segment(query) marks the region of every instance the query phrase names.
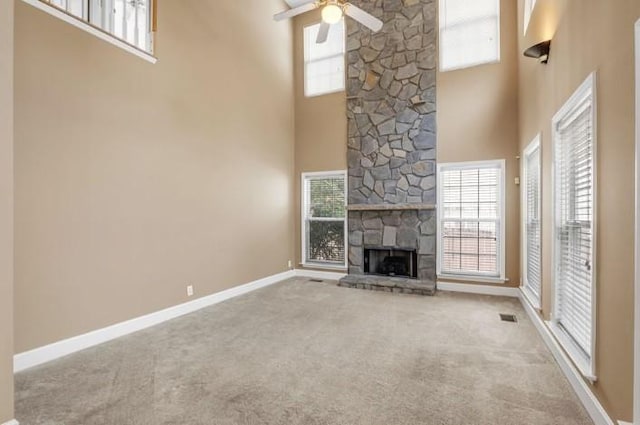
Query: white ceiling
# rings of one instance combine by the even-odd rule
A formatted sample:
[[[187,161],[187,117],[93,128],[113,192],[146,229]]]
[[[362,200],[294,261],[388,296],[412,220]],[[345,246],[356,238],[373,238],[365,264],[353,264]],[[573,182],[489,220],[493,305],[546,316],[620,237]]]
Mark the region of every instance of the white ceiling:
[[[285,0],[288,5],[293,8],[301,5],[306,3],[310,3],[314,1],[315,0]]]

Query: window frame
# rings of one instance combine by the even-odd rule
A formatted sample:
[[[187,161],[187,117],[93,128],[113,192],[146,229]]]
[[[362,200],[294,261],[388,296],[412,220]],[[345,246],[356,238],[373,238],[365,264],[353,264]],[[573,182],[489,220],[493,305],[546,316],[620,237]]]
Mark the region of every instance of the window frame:
[[[529,200],[528,191],[528,157],[537,151],[538,153],[538,161],[537,165],[538,173],[538,219],[540,223],[540,245],[542,245],[542,233],[543,229],[542,210],[542,157],[541,134],[538,134],[526,148],[523,152],[522,163],[521,196],[521,213],[522,217],[521,230],[521,241],[522,247],[521,251],[522,267],[522,282],[521,289],[526,299],[534,309],[540,310],[542,301],[542,281],[540,282],[541,290],[539,294],[535,294],[527,285],[528,279],[528,250],[527,252],[528,242],[527,226],[528,218],[528,204]],[[540,269],[540,278],[542,278],[542,250],[541,248]]]
[[[524,13],[523,20],[524,34],[526,34],[533,14],[533,12],[537,3],[537,0],[525,0],[524,3]]]
[[[301,265],[305,267],[343,270],[348,268],[348,255],[349,251],[348,240],[348,212],[347,208],[348,190],[348,178],[346,170],[337,170],[333,171],[309,172],[301,172],[301,224],[300,228],[301,232]],[[344,264],[318,261],[307,261],[307,227],[308,219],[307,215],[308,193],[306,189],[308,180],[315,179],[330,178],[333,177],[340,177],[344,179],[345,216],[343,220],[333,219],[331,221],[344,221],[344,248],[345,246]]]
[[[150,22],[149,32],[150,42],[150,51],[144,50],[112,34],[100,27],[84,19],[74,15],[48,1],[42,0],[21,0],[24,2],[42,11],[67,23],[119,48],[150,63],[154,64],[158,61],[154,54],[154,43],[156,31],[156,12],[157,0],[150,0],[150,12],[149,16]]]
[[[343,42],[342,45],[342,52],[319,59],[312,60],[308,59],[309,53],[307,47],[306,33],[308,28],[323,24],[322,21],[313,23],[303,26],[302,31],[303,55],[304,60],[303,67],[303,82],[304,98],[312,98],[346,91],[346,24],[344,16],[342,19],[342,28],[343,32],[342,37]],[[341,87],[318,93],[312,94],[308,94],[308,75],[307,71],[309,63],[316,63],[320,61],[336,58],[341,56],[344,62],[342,81]],[[331,30],[335,30],[332,25]]]
[[[592,383],[597,382],[596,367],[597,313],[597,223],[597,192],[597,95],[596,72],[588,75],[588,77],[566,102],[553,118],[552,125],[553,148],[552,153],[552,187],[553,191],[552,206],[554,221],[552,228],[552,256],[553,266],[552,271],[553,293],[551,315],[551,319],[548,323],[550,330],[583,376]],[[592,234],[591,293],[591,344],[589,356],[587,359],[582,349],[564,329],[559,325],[557,315],[559,287],[557,272],[558,274],[559,255],[557,243],[558,231],[558,204],[557,200],[558,188],[556,148],[559,136],[557,128],[559,123],[572,114],[580,107],[585,97],[590,95],[592,100],[592,149],[593,153],[592,162],[592,212],[591,230]]]
[[[440,24],[445,20],[444,12],[445,8],[442,4],[448,0],[439,0],[438,7],[439,11],[438,36],[439,64],[438,66],[441,73],[466,69],[484,65],[489,65],[501,63],[502,47],[501,36],[502,0],[495,0],[497,4],[497,54],[495,59],[488,61],[478,61],[468,62],[463,65],[448,67],[444,67],[443,55],[444,50],[442,43],[443,38],[442,33],[445,27]]]
[[[453,169],[457,170],[487,168],[495,168],[499,170],[499,190],[500,192],[498,197],[500,217],[495,221],[500,223],[497,228],[500,234],[499,239],[500,247],[497,254],[498,268],[498,275],[482,273],[454,273],[442,270],[444,249],[439,249],[436,256],[437,263],[436,268],[438,279],[444,279],[461,280],[473,282],[499,284],[503,284],[507,282],[506,273],[506,160],[500,159],[498,160],[470,161],[465,162],[445,163],[439,163],[437,166],[437,197],[438,201],[437,216],[437,242],[439,246],[443,246],[443,241],[442,222],[445,220],[443,207],[444,203],[444,193],[443,180],[440,176],[442,172]]]

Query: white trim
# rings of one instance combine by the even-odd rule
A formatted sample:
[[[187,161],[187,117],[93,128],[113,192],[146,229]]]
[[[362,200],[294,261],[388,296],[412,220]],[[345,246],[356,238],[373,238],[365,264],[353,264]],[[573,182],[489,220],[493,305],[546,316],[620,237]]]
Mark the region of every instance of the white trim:
[[[523,306],[529,318],[537,330],[566,377],[591,418],[596,425],[615,425],[614,421],[610,418],[601,404],[582,377],[581,373],[572,362],[554,337],[548,326],[526,300],[522,300],[523,294],[521,300]]]
[[[301,269],[295,269],[295,277],[304,277],[320,279],[329,280],[339,280],[348,275],[345,273],[337,272],[333,272],[313,270]]]
[[[523,34],[526,35],[533,13],[534,10],[537,3],[537,0],[525,0],[524,5],[524,9],[523,24],[524,30]]]
[[[635,25],[635,56],[636,78],[636,130],[635,177],[636,181],[635,216],[635,319],[634,331],[635,335],[634,376],[634,422],[640,423],[640,19]]]
[[[440,177],[441,172],[449,168],[460,169],[491,168],[499,166],[500,170],[500,221],[500,251],[498,261],[500,262],[499,269],[500,276],[491,276],[480,274],[454,274],[442,272],[442,259],[443,249],[438,250],[436,257],[436,270],[437,276],[452,279],[493,283],[504,283],[509,281],[506,277],[506,186],[506,159],[500,159],[496,160],[490,160],[459,162],[437,163],[437,206],[437,243],[440,244],[442,237],[442,229],[441,222],[443,218],[444,208],[439,207],[444,205],[443,198],[442,180]]]
[[[542,169],[541,164],[542,160],[541,135],[539,132],[529,145],[524,149],[521,164],[521,182],[520,186],[521,198],[521,251],[522,287],[526,289],[524,292],[532,306],[536,309],[541,309],[542,287],[540,293],[537,297],[527,286],[528,274],[527,276],[528,264],[527,247],[528,243],[527,232],[528,190],[528,185],[527,158],[538,149],[539,154],[538,169],[538,201],[540,228],[540,232],[542,236],[542,216],[541,212],[542,192]],[[542,276],[542,269],[539,274]]]
[[[340,271],[345,270],[345,265],[336,265],[324,263],[304,263],[304,262],[299,264],[303,268],[320,269],[330,271]]]
[[[437,279],[442,279],[459,280],[468,282],[472,282],[494,284],[504,284],[510,281],[508,279],[496,278],[487,276],[486,278],[479,274],[478,275],[450,274],[445,273],[437,275]]]
[[[593,139],[592,143],[593,149],[592,168],[593,172],[592,201],[593,206],[591,227],[592,235],[592,279],[591,346],[588,360],[584,355],[577,355],[580,351],[574,350],[572,344],[566,344],[565,348],[575,363],[586,378],[592,381],[597,380],[596,365],[597,317],[597,245],[598,241],[597,234],[598,188],[597,181],[597,83],[596,73],[592,72],[554,116],[552,120],[552,209],[553,213],[552,236],[552,276],[553,290],[551,318],[551,322],[557,323],[556,314],[558,291],[559,285],[556,284],[558,258],[557,247],[557,217],[556,162],[556,145],[558,136],[557,126],[568,114],[572,113],[576,105],[590,94],[592,98],[592,127]],[[559,332],[559,326],[554,326],[550,329],[563,344],[568,341],[563,332]]]
[[[19,422],[17,420],[13,419],[14,420],[11,420],[3,424],[4,425],[19,425]]]
[[[300,205],[301,219],[300,234],[301,232],[301,264],[306,267],[329,268],[348,268],[348,213],[346,209],[348,196],[348,175],[346,170],[337,170],[335,171],[307,172],[301,173],[301,201]],[[306,178],[320,178],[342,175],[344,180],[345,217],[344,218],[344,239],[345,255],[344,264],[340,264],[316,262],[306,262],[306,207],[307,203]]]
[[[445,282],[439,282],[437,284],[437,289],[441,291],[457,292],[475,294],[510,297],[518,298],[520,293],[519,288],[482,285],[457,283]]]
[[[153,64],[157,63],[157,58],[152,55],[134,47],[127,43],[97,28],[54,7],[46,4],[39,0],[21,0],[24,2],[67,23],[72,25],[98,38],[132,54]]]
[[[631,423],[622,421],[618,421],[618,424],[621,425],[634,425]]]
[[[14,356],[14,372],[20,372],[30,368],[115,339],[162,323],[247,293],[282,281],[296,275],[294,271],[290,270],[210,295],[185,303],[97,330],[18,354]]]

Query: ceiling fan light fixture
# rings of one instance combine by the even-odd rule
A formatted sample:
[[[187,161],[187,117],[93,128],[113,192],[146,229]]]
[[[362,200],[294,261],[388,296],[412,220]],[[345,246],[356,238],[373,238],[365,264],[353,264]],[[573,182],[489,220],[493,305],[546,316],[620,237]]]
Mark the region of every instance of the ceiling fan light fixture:
[[[334,3],[330,3],[325,6],[322,11],[322,18],[325,23],[330,24],[334,24],[338,22],[342,19],[343,15],[343,11],[341,7]]]

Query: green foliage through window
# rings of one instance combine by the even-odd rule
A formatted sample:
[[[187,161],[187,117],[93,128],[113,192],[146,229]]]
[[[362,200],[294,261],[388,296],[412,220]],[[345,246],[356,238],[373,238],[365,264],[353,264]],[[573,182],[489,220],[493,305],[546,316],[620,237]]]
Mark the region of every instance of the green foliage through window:
[[[306,257],[305,262],[326,262],[340,264],[345,264],[345,220],[346,216],[345,199],[345,177],[341,175],[336,176],[310,177],[305,180],[305,207]]]

